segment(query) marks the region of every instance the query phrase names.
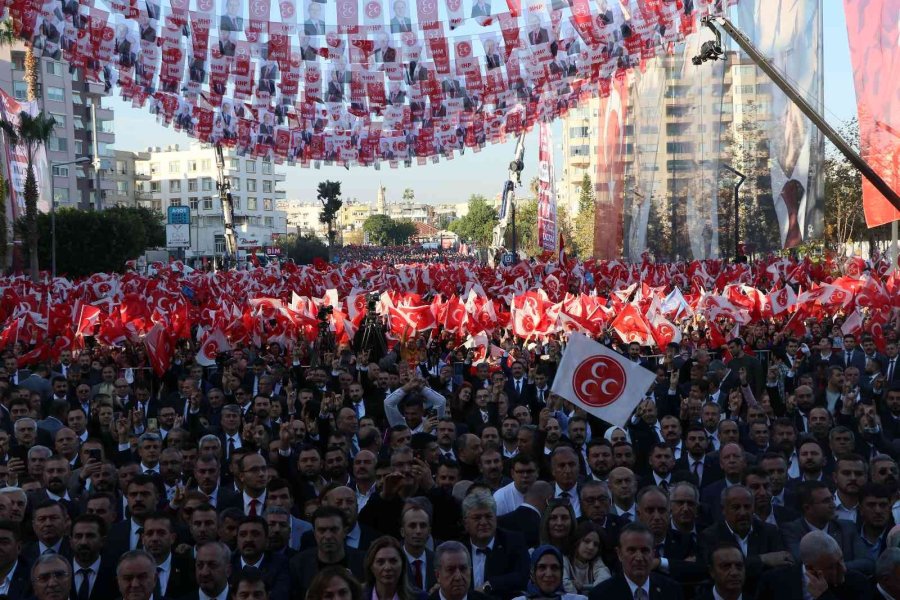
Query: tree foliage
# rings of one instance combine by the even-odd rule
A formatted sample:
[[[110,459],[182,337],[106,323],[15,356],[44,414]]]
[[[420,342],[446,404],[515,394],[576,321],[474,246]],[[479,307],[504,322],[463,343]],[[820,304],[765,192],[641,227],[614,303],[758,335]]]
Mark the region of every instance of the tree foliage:
[[[827,242],[835,248],[840,249],[845,244],[862,238],[867,235],[862,200],[862,178],[860,173],[830,142],[827,146],[824,168],[825,178],[825,234]],[[855,118],[839,130],[839,134],[853,146],[859,148],[859,134],[858,123]]]
[[[467,215],[454,221],[450,225],[450,230],[457,234],[463,242],[476,243],[481,246],[488,246],[491,241],[493,229],[498,222],[497,211],[489,205],[487,199],[481,195],[472,195],[469,200]]]
[[[525,252],[529,256],[540,256],[544,251],[540,244],[537,228],[537,200],[528,200],[518,201],[516,213],[517,250]],[[562,205],[557,205],[557,240],[561,234],[568,253],[571,254],[574,243],[573,227],[566,208]],[[507,230],[507,248],[511,247],[511,226]]]
[[[282,256],[291,259],[297,264],[310,264],[317,258],[327,261],[329,252],[327,247],[315,234],[307,233],[309,234],[299,235],[294,234],[286,236],[282,236],[279,240],[278,244],[282,251]]]
[[[397,245],[402,245],[408,243],[410,238],[415,235],[416,229],[415,224],[407,219],[395,220],[386,215],[372,215],[366,219],[363,225],[363,230],[368,236],[369,244],[384,246]]]
[[[57,263],[58,274],[70,277],[81,277],[97,272],[118,272],[123,270],[126,261],[134,259],[143,254],[146,249],[165,245],[165,229],[162,215],[145,208],[115,207],[102,211],[85,211],[68,208],[59,209],[56,213]],[[51,260],[51,236],[46,235],[39,237],[37,250],[41,264],[49,267]],[[42,231],[50,231],[50,214],[40,213],[37,217],[37,226]],[[27,216],[16,222],[16,228],[22,233],[27,226]],[[26,251],[31,251],[27,239],[24,235]]]
[[[341,195],[341,182],[327,180],[319,183],[317,190],[317,197],[323,206],[319,219],[321,223],[327,225],[328,244],[329,250],[333,249],[336,239],[335,221],[342,206]]]
[[[579,198],[579,211],[574,220],[572,233],[573,251],[584,260],[593,256],[595,224],[595,195],[592,181],[589,174],[585,173],[582,180]]]
[[[415,191],[411,188],[406,188],[403,193],[402,198],[404,202],[413,202],[415,199]]]

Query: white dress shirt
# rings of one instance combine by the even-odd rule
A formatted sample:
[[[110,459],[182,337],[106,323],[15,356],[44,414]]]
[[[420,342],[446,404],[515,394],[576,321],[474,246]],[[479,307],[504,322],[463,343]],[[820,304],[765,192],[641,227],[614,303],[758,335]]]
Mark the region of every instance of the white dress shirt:
[[[16,570],[18,565],[18,560],[16,560],[4,578],[5,579],[0,580],[0,594],[8,595],[8,591],[11,583],[12,577]]]
[[[132,550],[136,549],[140,539],[140,537],[138,533],[138,529],[143,529],[143,526],[136,523],[132,517],[131,521],[131,530],[129,544],[129,549]]]
[[[170,553],[166,560],[156,566],[157,570],[159,583],[159,587],[163,596],[166,596],[168,582],[171,574],[172,562],[172,554]]]
[[[569,491],[565,491],[560,488],[558,484],[555,484],[554,497],[560,497],[561,494],[565,493],[568,495],[570,504],[572,507],[577,519],[581,517],[580,502],[577,486],[573,486]]]
[[[517,490],[514,483],[510,483],[494,491],[494,498],[496,505],[496,514],[498,517],[512,512],[524,502],[524,495]]]
[[[639,588],[643,590],[645,595],[645,598],[650,599],[650,581],[649,576],[642,585],[639,585],[630,580],[626,574],[625,576],[626,582],[628,585],[631,593],[631,597],[634,598],[636,590]]]
[[[226,584],[225,588],[219,595],[215,596],[210,596],[205,593],[201,588],[199,591],[199,600],[228,600],[230,590],[228,584]]]
[[[749,538],[753,530],[752,526],[745,537],[741,537],[726,522],[726,526],[729,530],[741,548],[742,552],[745,557],[747,556]]]
[[[841,500],[837,491],[834,492],[835,513],[835,518],[847,520],[856,523],[858,512],[858,503],[852,507],[844,504]]]
[[[88,584],[89,596],[92,591],[98,577],[101,560],[99,556],[94,563],[85,567],[81,566],[76,560],[73,560],[73,581],[76,592],[80,589],[83,575],[79,574],[79,570],[85,568],[89,570],[88,577]]]
[[[422,583],[427,582],[427,571],[428,567],[427,562],[427,554],[423,551],[421,555],[417,557],[412,556],[407,550],[404,545],[403,550],[407,558],[410,570],[412,571],[415,569],[414,562],[417,560],[422,561],[419,567]],[[414,576],[409,583],[415,585],[416,578]]]
[[[473,588],[479,588],[485,583],[485,574],[486,554],[479,552],[476,546],[470,544],[470,548],[473,565]],[[485,547],[493,551],[495,540],[493,537]]]
[[[252,500],[256,500],[256,515],[261,517],[264,510],[264,507],[267,493],[265,490],[258,498],[254,498],[248,495],[246,491],[242,493],[244,513],[246,515],[250,515],[250,504]]]

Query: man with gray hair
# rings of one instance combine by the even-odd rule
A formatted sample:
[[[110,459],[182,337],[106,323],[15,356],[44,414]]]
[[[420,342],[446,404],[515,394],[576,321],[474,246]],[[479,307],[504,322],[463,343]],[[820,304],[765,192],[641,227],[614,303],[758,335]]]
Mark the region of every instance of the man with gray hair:
[[[429,596],[429,600],[488,600],[489,596],[477,590],[470,591],[472,580],[471,564],[469,551],[464,544],[454,541],[448,541],[439,545],[435,550],[435,573],[438,586],[438,590]]]
[[[486,490],[478,489],[465,497],[462,502],[463,522],[467,538],[466,542],[472,556],[472,585],[475,590],[504,600],[508,600],[516,596],[524,589],[529,577],[529,559],[524,537],[519,533],[497,529],[496,504],[491,493]]]
[[[0,495],[5,498],[4,504],[8,504],[7,510],[8,512],[7,518],[11,521],[21,524],[24,520],[24,518],[28,504],[27,494],[22,488],[14,486],[8,486],[0,489]]]
[[[875,570],[876,588],[874,594],[875,600],[895,600],[900,598],[900,548],[894,547],[885,549],[877,560]]]
[[[156,561],[151,554],[143,550],[131,550],[123,554],[118,562],[116,572],[117,581],[122,600],[150,600],[154,593],[157,583]]]
[[[35,560],[31,572],[31,580],[35,600],[68,600],[72,587],[72,569],[68,561],[61,554],[46,554],[39,557]]]
[[[799,564],[772,570],[762,576],[758,589],[757,600],[773,600],[780,598],[826,600],[857,600],[871,598],[871,590],[865,576],[855,570],[848,570],[844,562],[840,545],[828,534],[817,529],[808,533],[801,539],[799,547]]]
[[[198,546],[195,565],[195,575],[199,590],[191,593],[181,599],[183,600],[227,600],[230,592],[228,582],[231,575],[231,552],[227,545],[221,542],[208,542]]]
[[[29,476],[38,481],[42,479],[46,462],[52,455],[52,451],[47,447],[40,445],[35,445],[30,448],[27,454],[27,471]]]

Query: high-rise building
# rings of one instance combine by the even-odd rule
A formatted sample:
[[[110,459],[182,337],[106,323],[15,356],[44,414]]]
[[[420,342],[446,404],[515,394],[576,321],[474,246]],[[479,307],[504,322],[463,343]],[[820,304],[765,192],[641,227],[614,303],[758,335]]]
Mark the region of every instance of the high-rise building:
[[[98,181],[101,194],[100,205],[106,206],[103,197],[115,189],[113,181],[105,173],[113,168],[113,147],[115,140],[112,109],[102,107],[102,97],[105,92],[103,83],[86,82],[80,70],[70,70],[66,63],[48,58],[38,58],[38,107],[53,117],[57,123],[55,130],[46,147],[53,176],[53,195],[59,207],[96,208],[96,186]],[[8,46],[0,46],[0,89],[19,100],[27,101],[27,85],[25,79],[25,47],[20,41]],[[95,110],[97,121],[97,143],[101,164],[99,178],[89,160],[83,163],[54,166],[59,163],[70,163],[80,157],[93,157],[94,149],[92,114]]]
[[[149,159],[136,161],[136,172],[147,179],[139,182],[143,200],[142,204],[166,214],[170,206],[189,206],[191,213],[191,246],[186,252],[187,258],[216,257],[225,253],[223,212],[216,185],[218,175],[214,146],[192,142],[187,149],[176,145],[163,148],[148,148]],[[286,178],[285,174],[276,172],[274,164],[261,158],[239,157],[229,149],[224,149],[224,171],[231,184],[235,230],[238,250],[252,252],[274,244],[278,237],[287,233],[286,212],[276,209],[276,202],[284,198],[285,192],[276,188]]]
[[[148,174],[138,172],[136,166],[139,161],[146,161],[150,159],[150,152],[136,152],[124,150],[114,150],[113,167],[105,176],[113,182],[113,189],[107,194],[105,206],[124,206],[128,207],[145,206],[151,204],[150,197],[142,189],[142,182],[151,180]]]

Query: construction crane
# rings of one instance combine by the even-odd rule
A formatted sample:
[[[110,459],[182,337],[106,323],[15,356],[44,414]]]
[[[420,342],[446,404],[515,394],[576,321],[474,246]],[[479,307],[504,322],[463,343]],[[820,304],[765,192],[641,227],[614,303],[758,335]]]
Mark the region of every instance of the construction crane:
[[[234,227],[233,204],[230,182],[228,178],[225,174],[225,167],[224,156],[221,144],[217,143],[215,147],[218,174],[217,189],[219,193],[223,213],[225,248],[225,257],[223,264],[225,269],[229,269],[231,261],[236,261],[237,257],[237,247],[236,236]]]
[[[501,204],[498,224],[494,227],[492,243],[492,254],[505,246],[506,226],[511,226],[512,237],[510,250],[515,257],[517,246],[515,219],[515,186],[521,186],[521,174],[524,169],[525,132],[521,132],[518,138],[514,153],[514,158],[510,163],[508,169],[508,179],[504,182],[501,194]]]

